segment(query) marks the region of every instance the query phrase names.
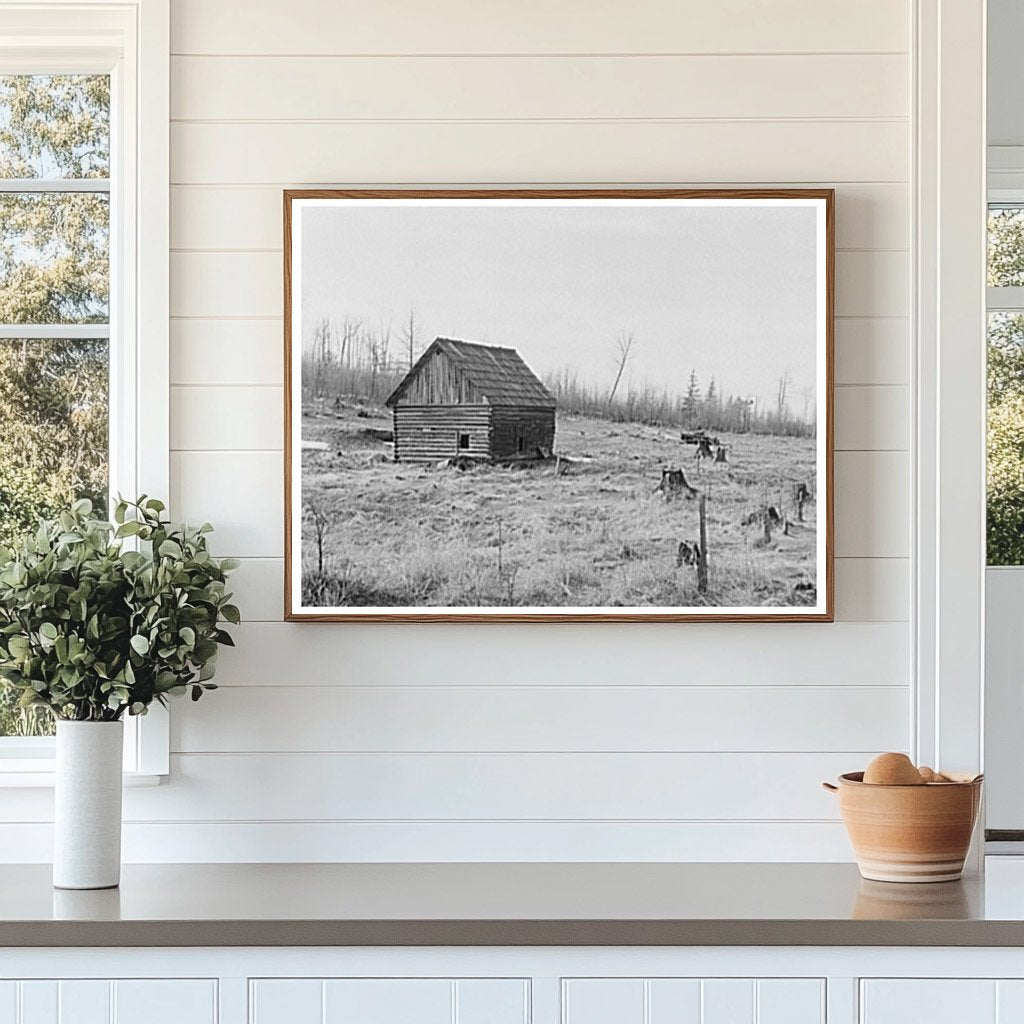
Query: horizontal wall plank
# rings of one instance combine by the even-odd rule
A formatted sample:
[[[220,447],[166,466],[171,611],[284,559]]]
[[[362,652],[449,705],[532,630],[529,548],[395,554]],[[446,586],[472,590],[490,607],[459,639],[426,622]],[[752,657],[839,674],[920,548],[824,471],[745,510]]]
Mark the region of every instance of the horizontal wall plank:
[[[901,452],[850,452],[835,453],[835,554],[850,557],[882,557],[905,558],[910,556],[910,519],[911,499],[909,454]]]
[[[224,687],[200,702],[179,705],[173,718],[171,752],[545,752],[771,752],[875,750],[899,747],[907,734],[910,704],[907,688],[866,686],[845,688],[696,686],[664,687],[561,687],[554,683],[548,687],[295,687],[288,690],[287,714],[281,714],[282,691],[266,687]]]
[[[170,384],[175,385],[280,385],[283,381],[283,323],[281,319],[268,320],[172,320],[170,326]]]
[[[415,0],[389,0],[388,4],[338,3],[334,0],[296,0],[284,6],[276,0],[250,0],[242,17],[235,0],[178,0],[172,5],[171,42],[173,53],[294,53],[298,54],[509,53],[822,52],[904,51],[910,47],[910,5],[904,0],[844,0],[823,6],[819,0],[787,0],[783,5],[737,0],[720,0],[716,4],[681,5],[673,0],[655,0],[638,5],[572,0],[553,5],[545,0],[528,0],[506,8],[458,0],[425,6]]]
[[[909,106],[909,54],[769,56],[601,56],[556,58],[532,56],[414,57],[174,57],[171,63],[171,116],[173,120],[340,120],[443,119],[728,118],[787,117],[791,118],[904,117]]]
[[[690,754],[387,754],[173,755],[170,762],[176,785],[125,792],[125,820],[359,820],[574,819],[833,819],[839,815],[834,797],[817,784],[868,763],[872,752],[849,753],[801,754],[694,753]]]
[[[125,822],[396,821],[603,821],[838,820],[835,798],[817,784],[867,764],[873,752],[848,753],[428,754],[176,754],[171,757],[172,786],[127,788],[124,803]],[[52,821],[52,790],[9,790],[12,800],[5,798],[3,821]]]
[[[836,621],[856,622],[908,621],[911,616],[910,590],[911,564],[909,559],[897,558],[838,558],[835,562]]]
[[[294,123],[179,123],[171,125],[171,183],[239,184],[376,182],[381,183],[593,182],[698,182],[746,183],[757,181],[907,182],[909,174],[909,127],[906,121],[578,122]]]
[[[230,588],[246,622],[281,622],[284,612],[284,558],[243,558],[239,568],[230,578]]]
[[[836,315],[842,317],[907,317],[910,312],[910,253],[905,251],[838,251],[835,257],[835,299]]]
[[[835,449],[840,450],[908,450],[910,446],[911,394],[908,386],[844,386],[835,389]]]
[[[171,254],[170,308],[172,316],[209,317],[214,316],[243,317],[281,317],[283,308],[283,264],[279,254],[260,252],[190,252]]]
[[[278,252],[230,251],[188,251],[171,254],[171,313],[176,316],[199,317],[281,316],[283,307],[283,260]],[[904,251],[858,251],[841,251],[836,254],[836,314],[843,317],[904,317],[908,315],[910,302],[909,253]]]
[[[838,319],[835,323],[835,378],[837,384],[906,385],[910,383],[910,357],[912,345],[909,318],[875,318],[858,318]]]
[[[848,862],[852,857],[846,832],[840,821],[786,822],[426,822],[262,822],[127,822],[123,832],[123,855],[127,863],[400,862],[404,861],[431,862],[531,861],[536,862],[674,861],[719,862],[781,861],[792,862]],[[0,863],[51,862],[53,826],[48,823],[0,825]]]
[[[857,622],[907,621],[910,615],[909,594],[909,561],[904,559],[838,558],[835,563],[836,621]],[[244,620],[248,622],[279,622],[283,616],[283,559],[267,558],[245,558],[232,581],[231,589],[235,594]]]
[[[283,445],[283,395],[280,387],[171,387],[170,395],[171,450],[281,450]]]
[[[238,647],[221,651],[216,679],[221,683],[280,687],[294,684],[367,685],[545,685],[552,681],[564,686],[620,685],[675,686],[690,679],[722,679],[738,685],[871,685],[907,686],[910,679],[910,631],[907,623],[765,624],[706,623],[536,624],[346,624],[249,622],[234,630]]]
[[[194,523],[211,522],[216,528],[211,540],[211,547],[219,553],[230,553],[251,556],[283,556],[283,458],[280,452],[235,452],[231,453],[171,452],[171,513],[175,518]]]
[[[282,187],[255,186],[177,185],[171,189],[171,246],[176,249],[282,249]],[[841,248],[868,249],[905,249],[909,247],[909,190],[905,184],[845,184],[837,188],[836,211],[837,246]],[[831,182],[805,183],[796,187],[831,187]],[[776,182],[763,186],[767,188],[784,188],[787,184]]]

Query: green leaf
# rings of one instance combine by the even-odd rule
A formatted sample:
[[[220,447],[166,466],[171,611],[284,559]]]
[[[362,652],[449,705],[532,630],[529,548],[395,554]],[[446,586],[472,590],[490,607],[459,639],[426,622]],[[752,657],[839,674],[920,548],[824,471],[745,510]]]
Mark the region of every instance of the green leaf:
[[[42,622],[39,628],[39,632],[42,637],[51,642],[56,640],[59,634],[57,627],[51,622]]]
[[[149,653],[150,645],[148,638],[140,634],[136,634],[131,637],[130,644],[134,651],[142,657]]]
[[[10,637],[7,643],[8,650],[15,657],[22,657],[28,654],[30,650],[30,642],[28,638],[22,635],[15,635]]]
[[[160,545],[158,553],[162,556],[167,557],[180,558],[184,555],[181,546],[176,542],[170,539],[163,541]]]
[[[221,607],[220,611],[224,618],[231,623],[236,625],[240,625],[240,612],[236,605],[227,604]]]

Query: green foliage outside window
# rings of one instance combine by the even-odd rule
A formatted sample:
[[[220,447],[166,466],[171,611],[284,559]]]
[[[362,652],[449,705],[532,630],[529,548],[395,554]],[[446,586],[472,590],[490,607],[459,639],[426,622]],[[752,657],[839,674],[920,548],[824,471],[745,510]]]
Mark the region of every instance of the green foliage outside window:
[[[0,546],[7,546],[79,498],[87,498],[100,516],[106,513],[108,484],[108,345],[105,339],[0,338]],[[43,192],[26,190],[0,194],[0,323],[18,325],[105,324],[109,316],[109,197],[103,192]],[[110,85],[108,76],[68,75],[0,76],[0,178],[38,180],[107,178],[110,172]],[[8,688],[0,684],[0,735],[36,735],[52,731],[50,717],[31,710],[19,710]]]
[[[987,510],[987,562],[991,565],[1024,565],[1024,314],[994,311],[988,317]],[[990,210],[988,222],[988,286],[993,287],[1019,287],[1024,285],[1024,208],[998,208]]]

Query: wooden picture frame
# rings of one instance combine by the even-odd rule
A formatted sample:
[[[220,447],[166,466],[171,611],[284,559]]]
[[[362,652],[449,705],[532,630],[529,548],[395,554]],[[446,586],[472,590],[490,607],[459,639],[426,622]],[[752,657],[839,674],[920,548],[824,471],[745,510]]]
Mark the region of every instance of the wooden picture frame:
[[[834,615],[833,443],[834,433],[834,191],[830,189],[308,189],[284,191],[285,511],[285,619],[291,621],[374,622],[833,622]],[[790,320],[744,311],[710,287],[714,300],[698,318],[704,325],[728,321],[741,341],[724,378],[712,367],[693,368],[687,389],[664,343],[648,365],[676,374],[660,408],[677,409],[663,421],[631,422],[624,405],[653,395],[650,374],[619,392],[633,342],[623,335],[604,379],[549,388],[554,356],[539,371],[531,366],[541,341],[525,356],[503,335],[482,339],[460,325],[488,321],[492,302],[512,318],[503,280],[540,282],[527,297],[550,298],[555,286],[520,269],[554,251],[555,258],[578,253],[583,284],[630,279],[630,268],[615,264],[616,246],[599,244],[623,230],[639,261],[653,264],[658,244],[672,255],[649,278],[681,259],[699,280],[728,281],[722,250],[741,252],[753,296],[770,308],[781,291]],[[484,506],[526,504],[525,480],[538,507],[570,509],[566,548],[603,510],[604,494],[613,493],[609,522],[665,524],[621,541],[618,557],[550,556],[565,578],[543,573],[559,513],[538,519],[483,512]],[[378,283],[387,278],[400,291],[467,302],[457,329],[417,339],[415,319],[403,326],[403,365],[395,366],[396,310],[373,309]],[[780,361],[775,412],[761,392],[730,391],[729,368],[738,379],[767,356],[749,338],[748,322],[802,353],[799,372]],[[578,590],[614,600],[655,591],[711,602],[716,594],[765,595],[766,604],[523,604],[522,566],[528,563],[535,593],[567,601]],[[398,550],[418,534],[413,556],[431,564],[423,581]],[[404,603],[399,597],[429,591],[437,576],[442,605]],[[643,305],[643,278],[636,281],[632,309],[660,310],[665,288]],[[803,385],[803,418],[792,408],[789,388],[813,378],[813,399]],[[460,551],[450,533],[464,521],[479,546]],[[691,221],[708,224],[707,245],[683,243]],[[493,605],[462,604],[461,579],[470,594],[492,595]],[[637,247],[635,223],[651,226],[651,244]],[[491,282],[483,294],[452,282],[477,278]],[[639,452],[624,450],[616,424],[634,438]],[[461,246],[475,257],[456,267],[451,260]],[[803,363],[813,322],[813,370]],[[568,304],[583,318],[594,308],[576,299]],[[373,567],[394,562],[387,584]],[[340,266],[321,267],[317,254],[329,254]],[[560,217],[558,231],[548,227],[547,210]],[[317,309],[346,310],[343,322]],[[508,249],[530,254],[506,264]],[[598,457],[579,439],[589,431]],[[605,288],[590,293],[599,307]]]

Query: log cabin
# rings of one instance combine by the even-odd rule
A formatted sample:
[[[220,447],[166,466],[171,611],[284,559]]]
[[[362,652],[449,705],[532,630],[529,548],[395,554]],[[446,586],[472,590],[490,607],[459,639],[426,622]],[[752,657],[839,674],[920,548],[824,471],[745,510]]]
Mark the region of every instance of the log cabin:
[[[430,462],[459,457],[495,462],[514,462],[547,457],[554,449],[556,400],[514,349],[437,337],[421,356],[385,403],[394,413],[394,461]]]

